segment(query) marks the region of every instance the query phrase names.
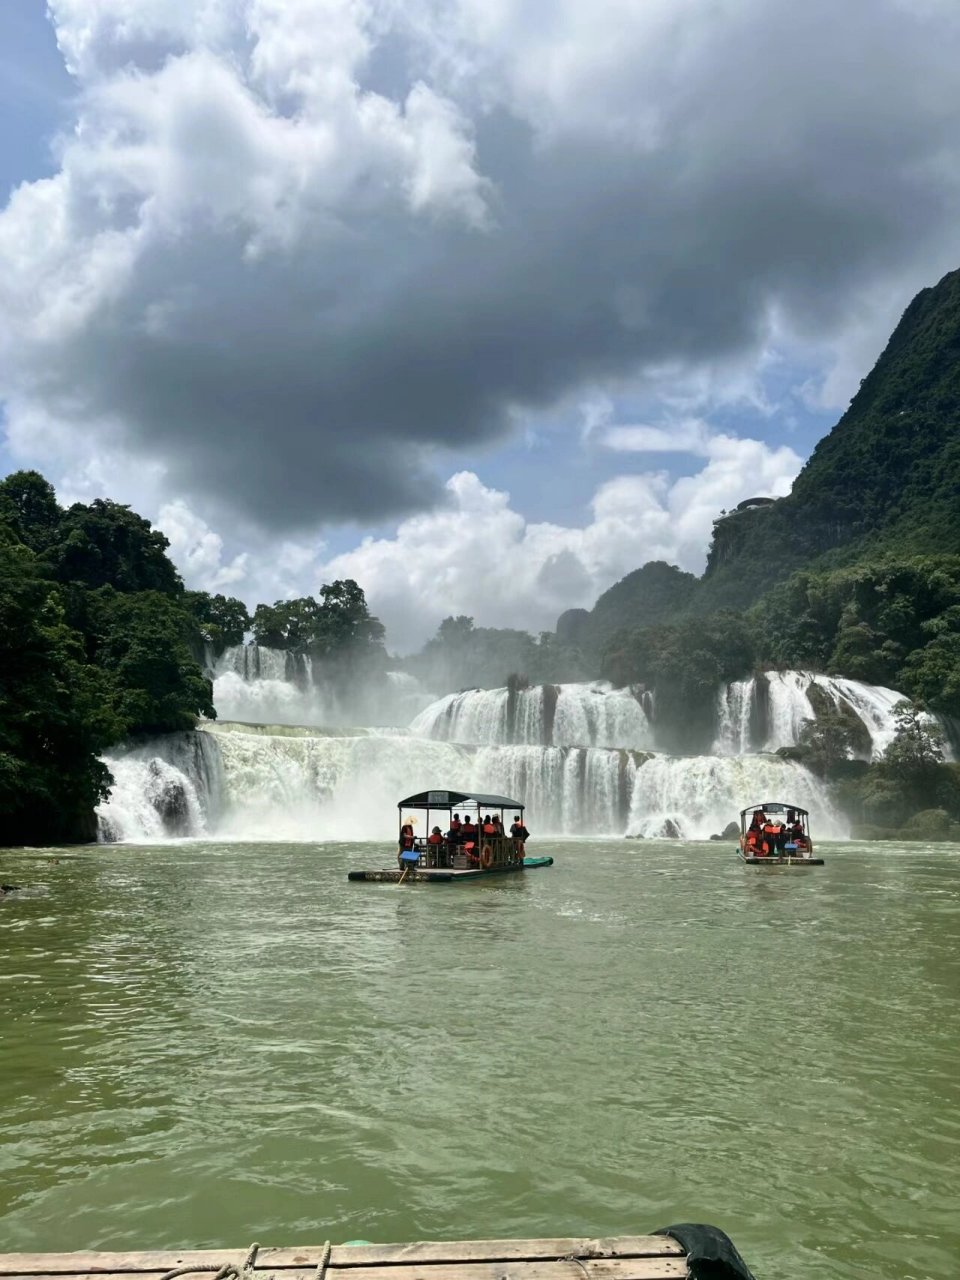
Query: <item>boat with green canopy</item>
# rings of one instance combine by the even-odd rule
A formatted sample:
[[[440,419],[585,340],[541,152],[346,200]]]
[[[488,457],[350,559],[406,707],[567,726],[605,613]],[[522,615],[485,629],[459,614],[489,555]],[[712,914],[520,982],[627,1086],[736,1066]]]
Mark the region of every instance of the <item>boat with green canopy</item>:
[[[505,796],[445,789],[432,789],[406,798],[398,803],[399,831],[396,867],[351,871],[347,876],[350,881],[366,881],[447,883],[463,880],[476,880],[493,874],[516,873],[553,864],[553,857],[526,857],[525,849],[524,803]],[[415,834],[421,814],[425,815],[420,835]],[[511,829],[517,827],[520,833],[511,835]]]

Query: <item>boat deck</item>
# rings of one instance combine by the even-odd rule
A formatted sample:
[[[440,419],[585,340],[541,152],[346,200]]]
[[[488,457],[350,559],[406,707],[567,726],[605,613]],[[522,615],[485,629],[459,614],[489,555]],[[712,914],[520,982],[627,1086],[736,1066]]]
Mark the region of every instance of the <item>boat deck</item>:
[[[809,857],[779,856],[746,856],[738,850],[738,855],[745,864],[755,866],[794,866],[801,867],[824,866],[824,858]]]
[[[665,1235],[600,1239],[574,1238],[453,1242],[422,1242],[406,1244],[315,1246],[147,1252],[40,1254],[0,1254],[0,1280],[139,1280],[163,1280],[173,1272],[212,1277],[225,1268],[233,1280],[397,1280],[661,1280],[689,1275],[683,1247]]]
[[[399,883],[402,877],[404,883],[447,883],[456,881],[482,879],[495,874],[509,874],[553,864],[553,857],[529,857],[523,859],[523,864],[511,863],[500,866],[493,866],[485,870],[477,868],[436,868],[422,867],[401,871],[398,867],[348,872],[348,879],[354,881]]]

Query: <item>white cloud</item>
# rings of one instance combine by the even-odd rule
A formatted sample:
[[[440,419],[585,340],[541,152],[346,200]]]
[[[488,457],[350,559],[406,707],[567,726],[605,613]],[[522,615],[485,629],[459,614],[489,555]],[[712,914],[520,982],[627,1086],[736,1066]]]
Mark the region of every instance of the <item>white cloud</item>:
[[[403,521],[392,538],[366,539],[357,547],[322,564],[318,580],[353,576],[364,589],[372,609],[387,625],[389,645],[405,651],[419,647],[446,615],[468,614],[480,625],[552,630],[559,612],[574,606],[590,607],[603,589],[648,560],[662,559],[694,572],[703,570],[714,518],[750,495],[786,495],[802,461],[789,447],[772,448],[759,441],[720,435],[703,442],[706,464],[697,474],[672,480],[663,472],[619,476],[599,488],[592,501],[592,521],[580,528],[528,521],[511,507],[509,493],[485,487],[473,472],[458,472],[446,484],[451,506]]]
[[[59,172],[18,189],[0,215],[0,397],[74,435],[161,467],[165,498],[232,505],[237,517],[298,535],[324,521],[382,519],[418,508],[442,448],[448,458],[501,438],[529,415],[597,393],[583,430],[596,438],[606,423],[602,401],[636,378],[677,418],[707,414],[710,402],[741,400],[769,414],[761,375],[784,350],[804,348],[815,403],[840,403],[911,293],[960,253],[954,211],[960,180],[960,95],[954,62],[960,18],[955,0],[806,0],[595,0],[558,0],[546,11],[523,0],[50,0],[49,11],[65,61],[78,82],[75,123],[58,142]]]
[[[624,425],[609,426],[602,434],[601,441],[606,447],[619,452],[670,452],[708,456],[711,444],[709,432],[705,423],[696,419],[687,419],[666,426]]]
[[[239,553],[228,564],[223,561],[224,540],[181,500],[162,505],[155,524],[168,537],[170,544],[168,553],[191,588],[216,593],[232,594],[231,589],[246,581],[250,556],[247,552]]]

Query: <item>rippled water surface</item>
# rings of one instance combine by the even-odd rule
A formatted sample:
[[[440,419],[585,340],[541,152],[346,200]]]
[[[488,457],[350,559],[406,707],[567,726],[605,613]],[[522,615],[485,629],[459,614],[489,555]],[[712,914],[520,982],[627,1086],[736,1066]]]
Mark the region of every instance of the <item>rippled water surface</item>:
[[[743,869],[727,845],[553,841],[554,868],[457,886],[353,885],[344,878],[349,866],[383,864],[373,846],[193,845],[0,854],[0,879],[26,887],[0,905],[0,1248],[53,1250],[318,1241],[633,1233],[684,1219],[713,1222],[727,1230],[763,1280],[954,1280],[960,1269],[960,847],[827,846],[825,868],[781,874]]]

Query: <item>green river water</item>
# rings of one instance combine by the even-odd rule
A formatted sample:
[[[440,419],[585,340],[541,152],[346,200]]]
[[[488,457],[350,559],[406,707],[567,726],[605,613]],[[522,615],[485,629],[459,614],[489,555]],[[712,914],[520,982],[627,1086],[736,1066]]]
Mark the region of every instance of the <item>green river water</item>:
[[[348,867],[385,864],[372,845],[252,845],[200,843],[0,854],[0,878],[26,887],[0,904],[0,1250],[133,1248],[503,1236],[635,1234],[684,1219],[715,1223],[730,1234],[761,1280],[956,1280],[960,1263],[960,846],[823,845],[827,866],[793,873],[747,870],[726,844],[536,840],[529,852],[556,854],[554,868],[453,887],[347,884]]]

